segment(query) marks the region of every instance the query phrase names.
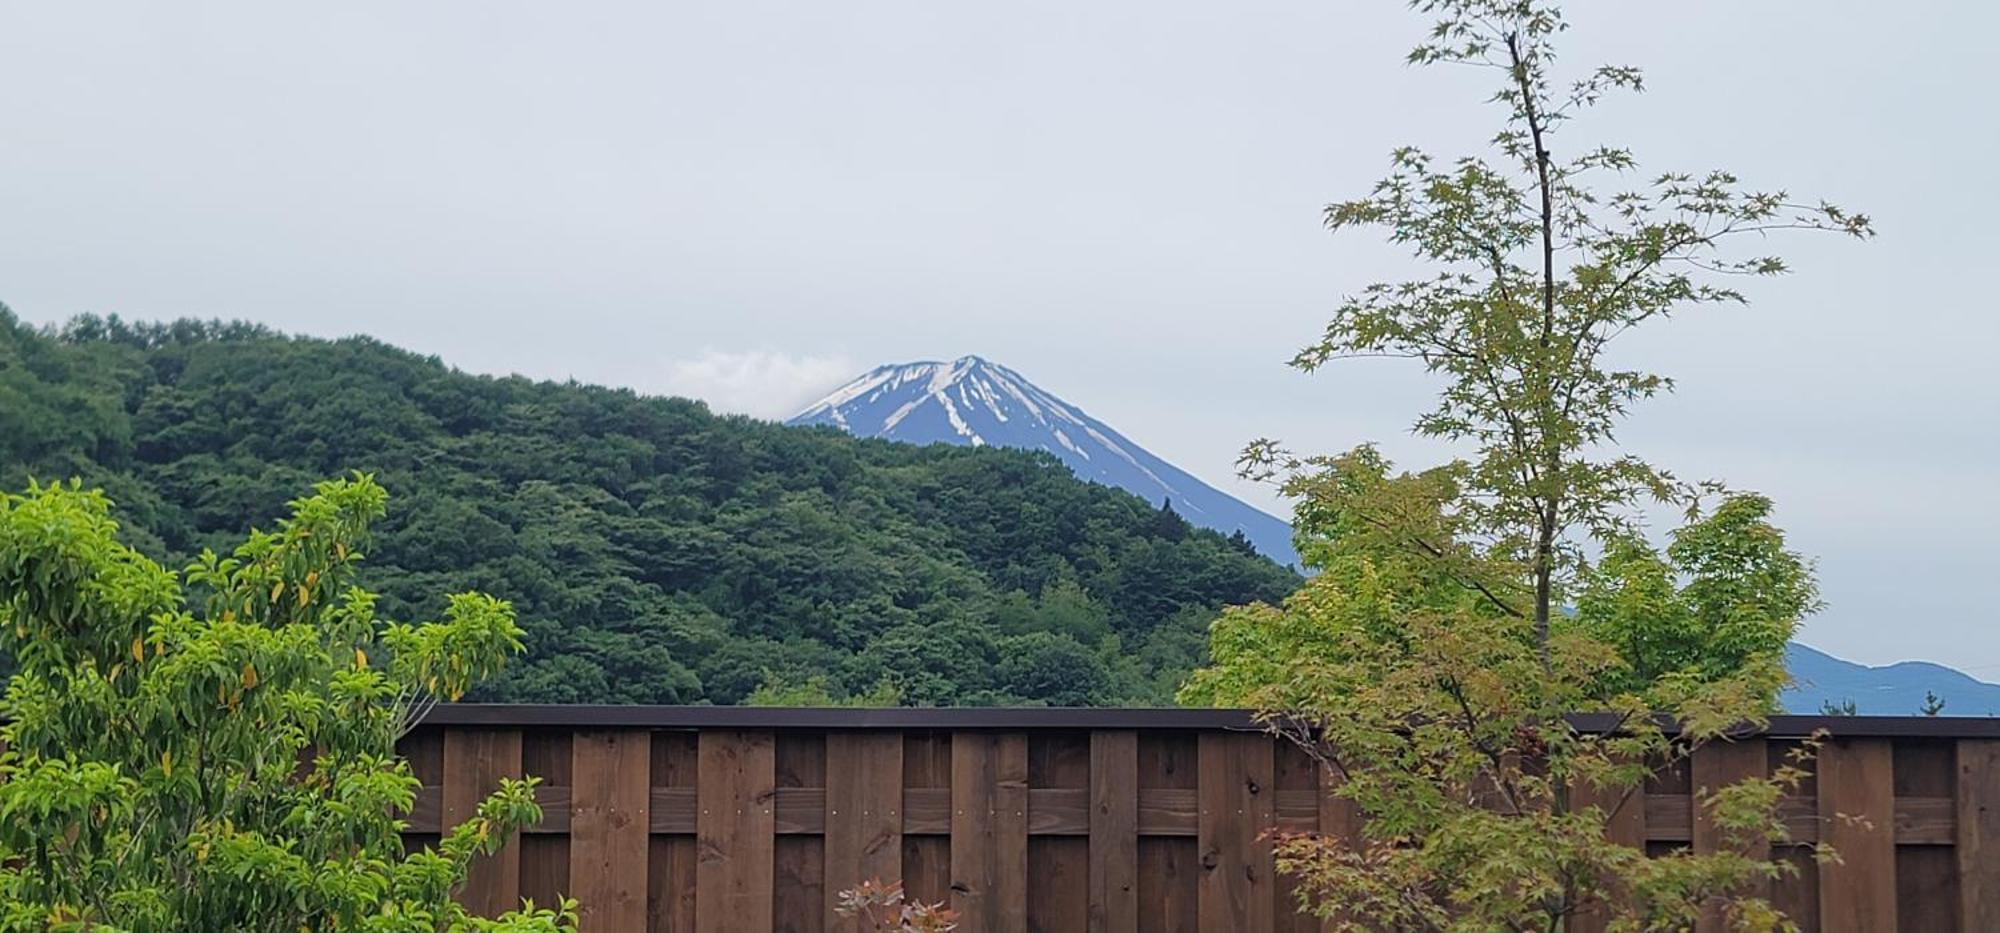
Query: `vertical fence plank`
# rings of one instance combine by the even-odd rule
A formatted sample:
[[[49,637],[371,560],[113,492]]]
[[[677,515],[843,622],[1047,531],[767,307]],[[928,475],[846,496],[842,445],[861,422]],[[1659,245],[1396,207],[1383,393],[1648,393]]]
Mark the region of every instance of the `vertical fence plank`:
[[[646,920],[648,850],[650,823],[650,749],[648,732],[637,730],[580,731],[572,736],[570,862],[569,876],[574,895],[580,902],[581,929],[587,933],[644,929]]]
[[[1030,836],[1027,850],[1029,865],[1026,920],[1029,933],[1075,933],[1089,929],[1090,862],[1087,813],[1092,749],[1089,732],[1046,730],[1028,735],[1028,771]],[[1036,826],[1046,826],[1055,811],[1078,817],[1062,833],[1048,832],[1035,834]],[[1040,805],[1053,808],[1048,812],[1039,811],[1035,793],[1045,790],[1063,793],[1068,803],[1058,809],[1051,798],[1044,796]]]
[[[569,842],[567,833],[538,833],[524,834],[519,840],[521,845],[520,896],[534,901],[537,906],[551,906],[569,892]],[[543,802],[544,821],[568,816],[567,794],[572,784],[573,747],[568,729],[541,729],[524,733],[522,749],[523,774],[541,779],[540,795],[548,799],[557,788],[561,789],[560,803]],[[559,814],[553,812],[558,806],[565,811]]]
[[[1273,826],[1274,739],[1264,733],[1204,733],[1199,736],[1198,839],[1202,872],[1198,893],[1201,929],[1270,933],[1274,924],[1273,856],[1267,833]]]
[[[856,933],[862,929],[859,919],[841,918],[833,911],[840,893],[870,879],[890,883],[902,881],[904,738],[900,732],[833,732],[826,736],[826,765],[824,911],[826,930]]]
[[[444,831],[475,815],[478,803],[497,789],[501,779],[522,777],[522,734],[519,730],[453,728],[445,731],[443,745],[442,827]],[[475,916],[491,917],[518,906],[520,890],[521,841],[516,836],[491,855],[476,858],[468,872],[467,881],[458,898]]]
[[[1697,854],[1709,854],[1724,851],[1727,845],[1710,809],[1700,804],[1701,796],[1715,793],[1745,780],[1763,778],[1768,772],[1768,749],[1763,738],[1743,738],[1738,740],[1713,742],[1697,748],[1690,763],[1691,782],[1696,795],[1691,799],[1694,812],[1692,847]],[[1722,903],[1706,904],[1696,929],[1703,931],[1721,931],[1727,928],[1727,918]],[[1771,893],[1769,883],[1753,882],[1748,888],[1735,893],[1767,899]],[[1756,859],[1769,859],[1769,844],[1757,843],[1744,848],[1742,853]]]
[[[719,730],[701,732],[699,739],[696,894],[696,929],[705,933],[762,933],[772,928],[773,916],[775,825],[775,741],[772,733]]]
[[[1578,779],[1570,784],[1572,806],[1578,810],[1594,806],[1604,813],[1606,841],[1612,844],[1644,852],[1646,847],[1645,803],[1644,788],[1596,787],[1586,780]],[[1574,933],[1601,933],[1608,928],[1616,908],[1615,901],[1621,896],[1614,879],[1607,879],[1607,888],[1602,899],[1583,904],[1572,916],[1566,929]]]
[[[1283,738],[1274,740],[1274,778],[1271,785],[1275,825],[1284,825],[1283,834],[1317,834],[1322,782],[1319,762],[1297,742]],[[1301,903],[1302,881],[1295,875],[1274,872],[1274,933],[1317,933],[1321,928],[1322,922]],[[1308,801],[1313,802],[1310,826],[1302,824],[1303,808],[1284,813],[1285,808],[1296,808]],[[1287,814],[1292,822],[1286,824]]]
[[[1957,742],[1956,819],[1956,859],[1959,871],[1960,919],[1963,929],[1970,931],[2000,930],[2000,740],[1964,740]]]
[[[1023,933],[1026,929],[1027,871],[1027,738],[1021,733],[957,732],[951,738],[952,810],[950,847],[952,907],[960,913],[963,933]]]
[[[827,925],[826,851],[823,826],[820,834],[789,832],[774,837],[773,933],[822,933]],[[827,737],[824,733],[788,729],[775,735],[775,787],[780,788],[817,789],[823,791],[828,786]],[[825,819],[823,802],[819,818]]]
[[[1318,765],[1317,832],[1327,840],[1337,841],[1352,850],[1357,850],[1366,844],[1364,837],[1364,818],[1357,803],[1336,793],[1346,778],[1329,761]],[[1342,924],[1357,919],[1342,912],[1326,918],[1320,925],[1321,930],[1337,930]]]
[[[907,896],[926,904],[949,904],[951,897],[948,819],[943,833],[905,834],[903,840],[902,873]],[[904,732],[904,787],[906,791],[945,792],[945,813],[950,813],[951,759],[949,732],[925,730]],[[907,797],[905,803],[906,819],[910,812]]]
[[[1949,844],[1899,844],[1895,847],[1899,929],[1952,931],[1959,929],[1960,890],[1958,884],[1956,856]],[[1894,793],[1896,798],[1952,799],[1957,769],[1954,743],[1949,741],[1902,739],[1893,742]]]
[[[694,900],[696,885],[696,848],[694,835],[683,833],[651,835],[649,848],[647,888],[648,933],[689,933],[695,929]],[[697,790],[698,763],[697,736],[692,731],[655,732],[650,739],[651,753],[650,783],[654,789]]]
[[[1822,865],[1819,884],[1822,930],[1891,933],[1897,929],[1892,752],[1890,741],[1882,739],[1833,740],[1822,747],[1818,760],[1818,809],[1822,841],[1831,844],[1840,855],[1840,863]]]
[[[1097,731],[1091,735],[1088,930],[1092,933],[1137,933],[1139,914],[1137,872],[1139,839],[1137,834],[1138,740],[1135,730]]]
[[[1198,893],[1200,872],[1197,838],[1185,835],[1142,835],[1138,847],[1138,882],[1141,911],[1139,929],[1144,933],[1199,933]],[[1141,795],[1150,790],[1172,792],[1192,800],[1197,793],[1198,766],[1197,735],[1190,732],[1146,732],[1139,737],[1139,786]],[[1142,826],[1146,816],[1143,808],[1140,815]]]
[[[403,816],[410,822],[434,827],[428,831],[403,833],[405,853],[414,853],[437,844],[440,837],[434,828],[442,817],[443,767],[443,729],[439,727],[420,727],[403,736],[396,744],[396,753],[408,762],[412,776],[420,782],[421,789],[410,813]]]

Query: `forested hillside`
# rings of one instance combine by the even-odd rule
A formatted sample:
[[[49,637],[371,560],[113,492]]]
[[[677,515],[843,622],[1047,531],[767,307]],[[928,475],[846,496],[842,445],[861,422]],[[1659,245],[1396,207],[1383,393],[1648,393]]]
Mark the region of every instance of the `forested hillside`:
[[[54,332],[27,327],[0,306],[0,485],[78,476],[116,499],[129,542],[175,564],[277,516],[315,481],[355,471],[372,473],[393,496],[362,581],[383,593],[386,613],[415,620],[440,612],[431,594],[476,588],[513,601],[528,632],[529,652],[478,698],[520,701],[637,703],[742,702],[754,693],[889,698],[912,704],[1163,703],[1205,649],[1205,626],[1221,604],[1283,597],[1297,578],[1249,549],[1125,493],[1079,481],[1050,456],[986,448],[916,447],[712,414],[702,404],[599,387],[469,375],[367,338],[328,341],[287,337],[247,324],[134,325],[86,316]]]

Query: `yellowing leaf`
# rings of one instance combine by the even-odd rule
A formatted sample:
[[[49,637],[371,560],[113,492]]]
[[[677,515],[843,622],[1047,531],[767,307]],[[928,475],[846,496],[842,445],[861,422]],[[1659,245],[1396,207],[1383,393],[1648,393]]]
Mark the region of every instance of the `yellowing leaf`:
[[[368,659],[363,649],[356,647],[354,653],[354,663],[356,669],[366,669],[368,666]]]
[[[135,638],[131,646],[131,653],[135,662],[143,662],[145,656],[144,651],[143,637]]]
[[[277,581],[273,586],[270,596],[271,602],[276,603],[280,597],[284,588],[283,581]]]
[[[241,681],[244,688],[247,689],[255,687],[258,681],[258,674],[253,664],[247,663],[242,667],[241,677]]]
[[[163,751],[161,763],[163,774],[170,777],[171,775],[173,759],[171,749]]]

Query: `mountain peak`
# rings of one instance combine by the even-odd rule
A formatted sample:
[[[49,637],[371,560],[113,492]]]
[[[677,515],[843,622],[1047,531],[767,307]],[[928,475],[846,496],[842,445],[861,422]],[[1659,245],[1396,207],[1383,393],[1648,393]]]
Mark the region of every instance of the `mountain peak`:
[[[926,360],[880,366],[839,387],[788,421],[794,425],[830,424],[857,435],[910,442],[1021,448],[1046,451],[1069,466],[1080,478],[1128,490],[1154,504],[1169,499],[1188,521],[1227,533],[1242,531],[1260,552],[1284,564],[1298,564],[1288,525],[1214,488],[1142,448],[1113,429],[1007,367],[973,354],[948,361]]]

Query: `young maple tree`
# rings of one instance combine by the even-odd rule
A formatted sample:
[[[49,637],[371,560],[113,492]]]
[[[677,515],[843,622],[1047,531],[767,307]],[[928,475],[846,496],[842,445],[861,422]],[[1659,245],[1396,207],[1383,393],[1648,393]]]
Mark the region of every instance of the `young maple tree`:
[[[1372,285],[1342,303],[1323,334],[1292,363],[1306,372],[1354,356],[1414,359],[1444,383],[1436,407],[1417,418],[1415,432],[1468,449],[1468,457],[1415,473],[1399,472],[1371,446],[1332,456],[1301,456],[1263,439],[1244,452],[1245,473],[1278,480],[1297,506],[1295,525],[1305,562],[1319,572],[1284,604],[1232,608],[1211,630],[1212,664],[1189,679],[1183,701],[1253,706],[1344,778],[1338,790],[1367,821],[1361,840],[1297,837],[1280,845],[1280,860],[1314,912],[1355,929],[1558,929],[1587,913],[1628,929],[1691,925],[1702,912],[1748,929],[1786,924],[1755,888],[1786,866],[1748,854],[1790,839],[1774,805],[1804,774],[1795,761],[1762,778],[1699,794],[1727,846],[1657,858],[1604,840],[1608,814],[1639,803],[1648,774],[1769,715],[1784,681],[1783,644],[1818,599],[1809,569],[1769,522],[1769,500],[1682,479],[1616,446],[1615,431],[1634,404],[1673,387],[1665,375],[1614,365],[1607,353],[1620,336],[1695,306],[1744,302],[1735,280],[1783,273],[1779,257],[1737,249],[1789,229],[1871,236],[1868,219],[1828,204],[1746,187],[1727,171],[1641,175],[1633,153],[1611,145],[1562,145],[1563,131],[1611,92],[1641,89],[1638,69],[1609,66],[1559,78],[1553,41],[1566,29],[1558,8],[1543,0],[1416,0],[1436,24],[1409,61],[1486,69],[1505,117],[1490,154],[1442,162],[1413,147],[1394,152],[1390,174],[1365,197],[1327,207],[1329,228],[1379,227],[1437,270],[1429,278]],[[1684,507],[1689,519],[1662,554],[1644,538],[1639,510],[1656,502]],[[1578,730],[1566,713],[1608,712],[1599,729]]]
[[[450,898],[475,857],[495,851],[514,830],[540,819],[531,780],[507,780],[434,847],[406,855],[397,814],[410,811],[418,784],[393,744],[437,697],[454,698],[522,647],[509,605],[478,593],[453,595],[442,621],[412,625],[377,619],[372,595],[350,584],[371,523],[383,513],[386,495],[370,478],[322,483],[270,532],[254,532],[228,556],[206,553],[180,578],[119,541],[106,497],[71,483],[0,497],[0,640],[17,664],[0,707],[0,929],[196,930],[553,931],[575,928],[574,904],[524,908],[493,920],[471,917]]]

